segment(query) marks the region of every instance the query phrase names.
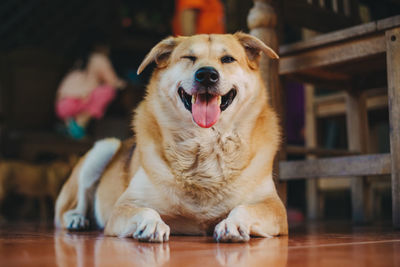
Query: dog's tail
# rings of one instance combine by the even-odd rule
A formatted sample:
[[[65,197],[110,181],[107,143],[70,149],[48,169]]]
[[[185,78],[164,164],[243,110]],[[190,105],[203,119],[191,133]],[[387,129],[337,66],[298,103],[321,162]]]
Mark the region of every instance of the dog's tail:
[[[101,176],[105,168],[119,149],[121,145],[121,141],[115,138],[108,138],[101,140],[97,141],[94,146],[87,154],[82,166],[79,177],[80,182],[91,185],[98,180]]]
[[[82,225],[79,223],[74,223],[77,217],[80,218],[85,218],[89,206],[94,193],[96,184],[98,182],[109,163],[121,147],[121,141],[115,138],[108,138],[96,142],[91,150],[86,154],[81,163],[75,168],[80,168],[73,172],[70,179],[77,179],[77,190],[69,190],[64,187],[68,187],[68,182],[63,188],[56,202],[56,213],[55,222],[56,226],[63,226],[76,230],[80,228],[84,228],[83,219],[78,221],[82,221]],[[64,213],[67,203],[72,199],[76,199],[76,207],[72,209],[67,208],[68,211]],[[71,195],[71,191],[78,195]],[[63,223],[60,222],[64,219]],[[77,173],[76,177],[74,173]]]

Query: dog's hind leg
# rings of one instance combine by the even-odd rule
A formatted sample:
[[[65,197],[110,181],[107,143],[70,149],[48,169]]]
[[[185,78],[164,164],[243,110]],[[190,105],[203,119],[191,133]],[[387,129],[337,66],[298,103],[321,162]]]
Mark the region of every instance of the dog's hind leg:
[[[78,175],[78,184],[76,200],[77,200],[76,207],[65,212],[62,217],[64,227],[70,230],[81,230],[85,229],[89,226],[89,222],[87,218],[87,212],[94,199],[94,193],[96,189],[97,183],[101,177],[106,167],[120,147],[121,143],[119,140],[112,138],[97,141],[94,146],[86,155],[80,167]]]

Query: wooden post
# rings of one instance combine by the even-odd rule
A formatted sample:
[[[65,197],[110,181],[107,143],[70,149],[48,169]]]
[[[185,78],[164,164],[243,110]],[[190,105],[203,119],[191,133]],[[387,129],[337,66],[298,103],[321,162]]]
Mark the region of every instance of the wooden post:
[[[358,91],[354,92],[348,92],[346,103],[347,127],[348,146],[350,151],[357,151],[361,153],[366,153],[368,149],[367,145],[368,135],[368,127],[366,103],[366,99],[365,95]],[[368,203],[369,198],[368,195],[369,191],[367,187],[366,178],[364,177],[352,177],[351,184],[352,214],[353,222],[358,223],[364,223],[369,219],[370,213],[370,203]]]
[[[249,13],[247,21],[251,34],[257,37],[279,54],[279,48],[277,31],[276,27],[277,25],[278,17],[273,5],[274,0],[253,0],[254,4]],[[260,70],[268,92],[271,105],[276,111],[281,119],[281,125],[283,125],[284,117],[283,98],[283,94],[279,78],[279,62],[276,60],[272,60],[262,54],[260,65]],[[276,183],[279,194],[283,202],[286,203],[286,184],[278,181]],[[287,158],[282,148],[275,160],[275,177],[278,177],[278,160]]]
[[[317,119],[314,100],[315,96],[315,87],[310,84],[304,84],[305,96],[305,144],[307,148],[317,148]],[[306,193],[307,217],[312,220],[319,219],[322,217],[321,207],[324,203],[321,203],[321,195],[318,186],[318,178],[312,179],[306,179]],[[317,33],[313,31],[307,29],[303,29],[302,32],[303,39],[306,40],[313,37],[317,35]],[[310,159],[315,158],[315,155],[307,155],[307,158]]]
[[[273,0],[254,0],[254,7],[250,10],[247,21],[250,30],[250,34],[257,37],[278,53],[279,47],[276,27],[277,25],[277,15],[271,4]],[[270,97],[271,104],[276,108],[279,102],[277,96],[279,85],[279,78],[278,74],[279,62],[276,60],[272,60],[262,54],[260,65],[260,70]]]
[[[307,148],[317,148],[316,123],[316,118],[314,100],[314,86],[307,84],[305,86],[305,143]],[[321,216],[319,198],[318,182],[317,178],[313,179],[306,179],[306,191],[307,213],[307,217],[312,220],[319,219]],[[308,155],[306,158],[311,159],[316,157],[312,155]]]
[[[400,228],[400,28],[395,28],[386,32],[387,60],[388,89],[389,103],[390,134],[390,142],[392,165],[392,218],[394,227]]]

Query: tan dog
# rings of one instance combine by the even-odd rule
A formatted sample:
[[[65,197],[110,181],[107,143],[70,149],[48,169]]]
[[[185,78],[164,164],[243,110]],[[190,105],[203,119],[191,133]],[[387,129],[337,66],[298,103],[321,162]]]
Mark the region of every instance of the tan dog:
[[[215,240],[223,242],[237,242],[249,240],[250,235],[266,237],[288,233],[286,211],[276,192],[272,176],[272,165],[280,139],[277,117],[268,104],[267,91],[261,79],[258,67],[261,51],[273,58],[279,58],[272,50],[255,37],[242,33],[231,35],[198,35],[191,37],[166,38],[154,47],[139,67],[138,74],[153,60],[157,65],[147,89],[147,95],[136,111],[133,123],[136,136],[136,149],[133,140],[123,143],[115,139],[101,140],[80,160],[57,200],[55,222],[57,226],[74,230],[83,229],[88,226],[88,211],[94,202],[94,219],[98,227],[105,227],[105,234],[125,237],[129,236],[142,241],[159,242],[168,240],[170,233],[197,235],[214,233]]]
[[[10,194],[15,193],[31,199],[38,199],[40,204],[40,220],[45,221],[51,218],[47,204],[47,198],[51,199],[52,205],[56,200],[58,194],[59,194],[61,187],[70,174],[72,167],[76,162],[72,156],[68,162],[59,160],[44,164],[34,164],[22,161],[6,160],[0,161],[0,208],[4,201]],[[23,216],[27,214],[22,213]]]

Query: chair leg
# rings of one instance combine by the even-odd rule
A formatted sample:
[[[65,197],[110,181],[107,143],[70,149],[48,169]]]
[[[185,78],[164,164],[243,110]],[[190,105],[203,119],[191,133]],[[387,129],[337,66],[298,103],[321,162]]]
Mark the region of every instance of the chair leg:
[[[314,100],[314,87],[310,85],[306,84],[304,88],[305,88],[305,139],[306,147],[311,148],[317,147],[316,122],[316,118]],[[320,200],[318,186],[318,179],[306,179],[306,191],[307,213],[307,218],[313,220],[321,218]],[[316,158],[313,156],[309,156],[306,158]]]
[[[321,208],[320,200],[321,200],[318,188],[318,180],[316,179],[307,179],[306,182],[306,191],[307,211],[307,217],[308,219],[313,220],[320,219],[321,217],[320,206]]]
[[[352,92],[347,94],[346,105],[347,127],[348,146],[351,151],[358,151],[362,153],[366,153],[368,149],[367,145],[368,135],[368,127],[366,103],[365,95],[357,92]],[[368,200],[368,185],[365,177],[353,177],[351,181],[352,216],[354,223],[365,223],[369,218],[371,209]]]
[[[386,32],[387,60],[388,89],[389,103],[390,140],[392,167],[392,218],[394,227],[400,228],[400,28],[395,28]]]

